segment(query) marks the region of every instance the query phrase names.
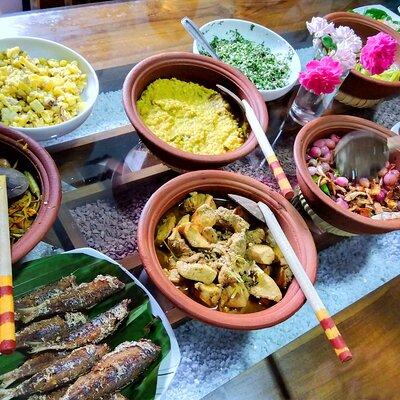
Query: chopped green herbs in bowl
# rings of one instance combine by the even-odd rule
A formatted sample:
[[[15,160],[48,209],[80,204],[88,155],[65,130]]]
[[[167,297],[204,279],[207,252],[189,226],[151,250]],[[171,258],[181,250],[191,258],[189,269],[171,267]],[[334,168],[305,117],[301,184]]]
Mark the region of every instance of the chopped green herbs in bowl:
[[[232,39],[221,39],[215,36],[210,44],[222,60],[228,64],[237,68],[247,76],[255,85],[260,90],[268,90],[279,89],[287,85],[290,72],[290,62],[294,53],[290,51],[286,54],[274,54],[271,50],[263,44],[259,44],[245,38],[236,30],[231,32]]]
[[[260,25],[248,21],[233,19],[223,19],[209,22],[200,28],[202,32],[222,61],[236,68],[249,78],[259,90],[266,101],[274,100],[288,93],[296,83],[301,67],[299,57],[290,44],[276,33]],[[193,47],[193,53],[208,55],[205,51],[194,42]]]

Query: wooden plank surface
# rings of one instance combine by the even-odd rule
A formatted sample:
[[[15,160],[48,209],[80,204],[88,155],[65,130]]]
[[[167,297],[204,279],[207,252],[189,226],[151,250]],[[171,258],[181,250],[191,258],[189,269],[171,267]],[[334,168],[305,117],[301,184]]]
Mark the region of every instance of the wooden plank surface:
[[[340,400],[344,399],[381,400],[394,400],[400,398],[400,277],[397,277],[334,316],[339,329],[353,353],[353,360],[343,365],[339,363],[319,326],[305,334],[206,396],[203,400],[259,400],[263,399]]]
[[[221,18],[242,18],[260,23],[282,34],[304,30],[305,21],[315,15],[323,15],[336,10],[346,10],[359,5],[374,4],[377,0],[327,0],[321,1],[299,0],[252,0],[179,0],[147,1],[140,0],[124,2],[108,2],[89,6],[50,9],[45,11],[36,11],[1,18],[0,37],[15,36],[35,36],[54,40],[72,48],[88,59],[96,69],[102,69],[135,63],[148,56],[160,52],[177,50],[190,51],[192,41],[180,25],[181,18],[186,15],[193,19],[200,25],[211,20]],[[299,34],[305,39],[307,35],[303,32]]]

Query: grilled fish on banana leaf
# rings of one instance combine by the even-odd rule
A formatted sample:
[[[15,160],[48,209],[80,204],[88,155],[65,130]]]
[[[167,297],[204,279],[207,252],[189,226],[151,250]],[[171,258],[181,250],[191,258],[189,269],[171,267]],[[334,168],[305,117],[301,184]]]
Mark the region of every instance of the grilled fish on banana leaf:
[[[69,353],[65,352],[48,352],[37,355],[32,358],[28,360],[18,368],[4,374],[0,377],[1,383],[1,387],[7,387],[17,380],[31,376],[46,368],[55,362],[58,359],[63,358]]]
[[[56,391],[46,394],[38,395],[34,395],[29,397],[28,400],[60,400],[65,393],[68,388],[69,387],[66,387]],[[115,393],[109,396],[103,397],[102,397],[96,400],[128,400],[122,394],[118,393]]]
[[[35,353],[46,350],[51,350],[72,349],[91,343],[98,343],[115,331],[123,320],[128,316],[129,312],[128,307],[130,303],[130,299],[125,299],[120,303],[103,313],[98,315],[93,319],[75,329],[68,335],[59,341],[44,343],[40,342],[36,343],[30,342],[31,352]]]
[[[60,294],[68,288],[76,286],[76,280],[75,276],[72,275],[62,278],[57,282],[42,286],[28,294],[17,299],[15,299],[15,309],[17,310],[21,308],[33,307],[38,305],[48,299],[56,295]]]
[[[149,340],[143,339],[137,342],[125,342],[116,347],[115,350],[105,355],[89,373],[77,379],[69,388],[61,400],[97,400],[110,394],[124,387],[132,382],[142,374],[152,363],[157,358],[161,351],[160,347]]]
[[[92,281],[87,283],[83,283],[78,286],[68,288],[62,293],[48,299],[34,307],[20,308],[16,313],[16,319],[26,323],[30,322],[36,318],[46,316],[62,313],[78,311],[91,308],[104,299],[121,290],[125,287],[124,283],[117,279],[116,277],[99,275]]]
[[[28,400],[60,400],[62,397],[66,392],[68,388],[68,386],[64,387],[63,387],[55,391],[49,393],[43,394],[36,394],[29,397]]]
[[[14,388],[8,389],[0,389],[0,399],[7,400],[17,397],[30,395],[36,393],[41,393],[50,391],[74,380],[81,375],[86,373],[108,352],[108,346],[104,344],[102,345],[89,345],[75,350],[65,357],[59,359],[50,366],[34,375],[30,378]]]
[[[17,348],[29,347],[29,342],[35,342],[58,341],[67,336],[72,329],[87,322],[87,318],[81,313],[67,313],[63,319],[59,315],[47,319],[32,323],[16,333],[16,340]]]

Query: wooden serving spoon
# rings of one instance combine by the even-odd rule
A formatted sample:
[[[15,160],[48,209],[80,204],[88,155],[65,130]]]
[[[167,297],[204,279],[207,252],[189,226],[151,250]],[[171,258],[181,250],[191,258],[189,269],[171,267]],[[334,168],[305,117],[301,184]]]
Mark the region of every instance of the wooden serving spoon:
[[[224,86],[217,84],[216,86],[221,94],[226,98],[228,98],[236,104],[240,110],[241,114],[241,120],[245,121],[247,120],[267,161],[280,189],[282,195],[288,200],[292,199],[294,195],[294,191],[284,172],[276,155],[253,109],[246,100],[242,100],[235,94]]]
[[[13,352],[16,346],[15,335],[13,290],[12,275],[11,248],[10,244],[8,206],[8,200],[19,196],[27,190],[29,185],[28,181],[24,174],[12,168],[6,168],[0,167],[0,306],[0,354],[9,354]]]

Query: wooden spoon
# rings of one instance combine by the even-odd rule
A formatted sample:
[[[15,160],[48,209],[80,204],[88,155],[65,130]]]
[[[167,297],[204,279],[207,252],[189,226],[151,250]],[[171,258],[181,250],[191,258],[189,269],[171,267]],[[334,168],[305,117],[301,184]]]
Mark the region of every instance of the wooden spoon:
[[[14,309],[12,275],[11,252],[9,229],[8,202],[7,195],[8,189],[6,185],[7,181],[6,175],[0,175],[0,306],[0,353],[4,354],[8,354],[14,351],[16,346],[15,335]],[[12,194],[16,192],[11,191]]]

